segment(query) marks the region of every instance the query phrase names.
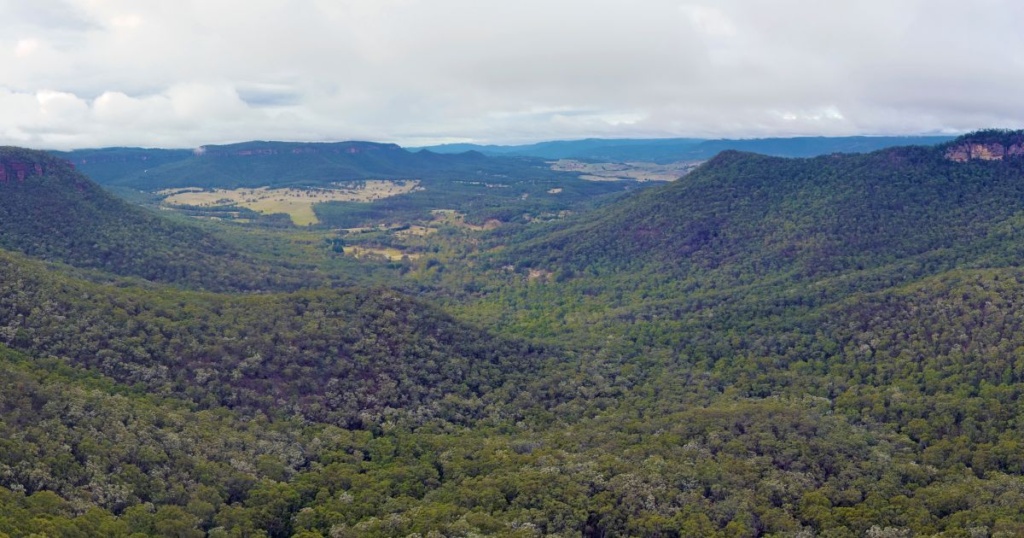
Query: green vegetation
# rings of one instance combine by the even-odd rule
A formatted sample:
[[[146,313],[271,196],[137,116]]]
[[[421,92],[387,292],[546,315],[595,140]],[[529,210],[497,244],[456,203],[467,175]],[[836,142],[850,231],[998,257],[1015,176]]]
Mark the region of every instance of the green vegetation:
[[[454,213],[430,214],[432,234],[398,218],[388,225],[350,232],[208,224],[190,230],[259,266],[278,267],[286,261],[327,282],[375,282],[375,287],[265,287],[257,294],[213,293],[206,281],[170,280],[176,287],[53,266],[10,251],[0,254],[0,535],[344,536],[1005,537],[1024,535],[1024,216],[1024,159],[951,162],[944,146],[792,160],[732,152],[722,154],[682,180],[613,198],[581,193],[573,213],[554,219],[511,219],[489,232],[465,223]],[[349,255],[369,248],[416,254],[397,261],[359,261]],[[987,132],[949,143],[1012,143],[1021,133]],[[521,210],[511,198],[493,210]]]
[[[542,159],[522,157],[491,158],[475,152],[444,156],[426,151],[412,153],[394,145],[363,142],[316,144],[270,142],[251,142],[225,146],[206,146],[199,151],[123,149],[85,150],[58,154],[105,186],[120,191],[127,188],[153,193],[174,188],[232,189],[249,188],[332,188],[342,183],[366,180],[416,180],[422,188],[414,192],[372,202],[328,202],[314,205],[315,218],[306,217],[303,223],[320,222],[326,228],[346,228],[430,220],[433,209],[458,209],[477,225],[491,219],[512,222],[538,218],[573,208],[598,196],[621,193],[633,186],[633,182],[609,184],[584,181],[574,173],[556,172]],[[264,221],[240,204],[212,213],[206,208],[190,207],[190,215]]]
[[[386,290],[327,291],[237,296],[100,285],[64,278],[37,265],[5,254],[0,259],[0,340],[40,356],[58,356],[129,385],[144,387],[151,393],[173,395],[207,407],[222,406],[279,417],[295,416],[354,427],[381,419],[385,411],[414,410],[419,417],[431,417],[447,405],[481,408],[511,379],[535,373],[542,353],[520,343],[496,339],[458,323],[432,308]]]
[[[943,136],[852,136],[848,137],[812,137],[716,140],[671,138],[667,139],[593,139],[545,142],[521,146],[483,146],[471,144],[452,144],[423,148],[440,153],[460,153],[468,151],[478,151],[487,155],[502,156],[527,156],[551,159],[582,159],[600,162],[623,162],[640,161],[666,163],[689,160],[706,160],[723,151],[736,150],[783,157],[811,157],[836,153],[864,153],[896,146],[923,145],[937,145],[948,141],[953,137]]]
[[[312,283],[324,283],[320,278],[292,264],[273,266],[257,263],[253,258],[193,226],[173,222],[115,198],[63,161],[40,152],[10,148],[0,148],[0,162],[5,169],[10,168],[8,180],[0,184],[0,247],[50,261],[62,262],[76,267],[100,270],[119,275],[140,277],[148,280],[214,290],[294,289]],[[15,176],[13,163],[27,168],[27,175],[20,180]]]

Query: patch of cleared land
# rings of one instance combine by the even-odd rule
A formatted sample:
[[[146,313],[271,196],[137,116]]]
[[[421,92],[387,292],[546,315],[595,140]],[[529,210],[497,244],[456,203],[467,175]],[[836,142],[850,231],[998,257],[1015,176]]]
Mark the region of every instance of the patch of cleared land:
[[[331,188],[296,188],[274,189],[265,187],[228,190],[224,189],[203,190],[194,188],[174,189],[157,193],[168,196],[162,202],[170,206],[194,206],[199,207],[238,206],[248,208],[263,214],[285,213],[290,216],[294,224],[301,226],[312,224],[317,224],[318,220],[313,210],[313,204],[332,201],[369,202],[408,193],[419,189],[419,181],[368,180],[341,184]]]
[[[390,261],[399,261],[405,257],[411,260],[419,258],[421,254],[413,253],[407,253],[395,248],[380,248],[356,246],[344,246],[344,252],[357,258],[384,258]]]
[[[650,181],[673,181],[690,172],[701,163],[697,161],[683,161],[666,164],[661,164],[641,162],[619,163],[590,163],[566,159],[550,163],[551,169],[555,171],[577,172],[581,179],[592,181],[621,181],[630,180],[643,182]]]
[[[424,237],[435,233],[439,230],[435,228],[414,225],[406,229],[395,232],[395,236],[404,238],[413,237]]]

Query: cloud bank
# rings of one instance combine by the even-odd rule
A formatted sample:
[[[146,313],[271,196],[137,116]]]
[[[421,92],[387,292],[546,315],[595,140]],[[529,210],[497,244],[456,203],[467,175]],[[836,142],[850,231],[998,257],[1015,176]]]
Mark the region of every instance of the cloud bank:
[[[1024,126],[1024,61],[1015,53],[1024,43],[1015,21],[1024,20],[1024,4],[1003,0],[964,3],[947,0],[863,0],[859,2],[704,0],[274,0],[33,0],[0,0],[0,143],[59,149],[116,145],[182,147],[256,139],[303,140],[369,139],[410,145],[454,141],[509,143],[584,137],[742,137],[816,135],[953,133],[985,127]]]

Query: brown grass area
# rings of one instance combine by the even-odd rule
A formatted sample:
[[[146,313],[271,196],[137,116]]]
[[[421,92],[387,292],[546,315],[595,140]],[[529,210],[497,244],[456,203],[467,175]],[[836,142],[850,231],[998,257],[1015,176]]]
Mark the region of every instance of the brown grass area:
[[[357,258],[383,258],[392,261],[400,261],[404,256],[411,260],[419,258],[421,254],[413,253],[407,253],[395,248],[380,248],[356,246],[344,246],[345,253]]]
[[[335,201],[369,202],[412,192],[418,188],[419,183],[415,181],[368,180],[359,182],[340,184],[332,188],[317,188],[299,189],[295,188],[273,189],[265,187],[255,188],[199,190],[195,188],[171,189],[157,193],[168,196],[162,202],[169,206],[190,206],[209,207],[233,205],[245,207],[264,214],[286,213],[290,216],[294,224],[301,226],[309,224],[316,224],[318,220],[313,210],[313,204]]]
[[[428,236],[437,232],[437,228],[418,226],[411,226],[410,228],[396,232],[395,235],[399,237],[423,237]]]

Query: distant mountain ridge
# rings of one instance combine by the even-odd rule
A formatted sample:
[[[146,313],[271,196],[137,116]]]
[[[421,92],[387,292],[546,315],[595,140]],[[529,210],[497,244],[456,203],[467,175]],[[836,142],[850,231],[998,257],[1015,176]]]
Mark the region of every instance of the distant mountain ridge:
[[[191,186],[233,188],[243,187],[299,185],[324,185],[332,182],[371,179],[420,179],[458,175],[501,174],[512,168],[525,166],[520,161],[496,160],[474,151],[457,155],[441,155],[427,151],[411,152],[396,145],[370,142],[304,143],[264,141],[253,141],[238,144],[201,146],[192,150],[127,148],[105,148],[52,153],[71,162],[82,171],[101,184],[150,190]]]
[[[569,158],[602,161],[646,161],[660,163],[691,160],[706,160],[723,151],[737,150],[783,157],[810,157],[834,153],[863,153],[896,146],[919,145],[934,145],[953,140],[953,136],[852,136],[848,137],[810,137],[714,140],[689,138],[647,139],[592,139],[544,142],[535,144],[504,146],[464,144],[450,144],[418,148],[439,153],[456,153],[474,150],[491,156],[516,155],[555,159]]]
[[[176,188],[222,189],[257,188],[334,188],[339,184],[371,180],[418,181],[417,188],[411,192],[375,201],[318,203],[312,207],[323,226],[349,228],[391,222],[432,219],[433,209],[458,209],[474,225],[495,219],[505,222],[552,215],[597,196],[622,192],[632,187],[631,182],[596,182],[578,178],[578,174],[554,170],[544,159],[513,156],[497,158],[474,152],[444,155],[427,151],[411,152],[396,145],[367,142],[307,143],[256,141],[222,146],[211,145],[189,150],[114,148],[55,153],[101,184],[112,189],[153,193]]]
[[[939,144],[953,140],[950,136],[858,137],[815,137],[732,140],[710,140],[690,138],[654,139],[591,139],[568,141],[554,141],[518,146],[455,144],[415,148],[403,148],[394,144],[359,141],[313,143],[301,142],[255,141],[224,145],[206,145],[193,149],[103,148],[51,153],[71,162],[81,171],[101,184],[147,190],[194,186],[231,188],[276,185],[321,185],[332,182],[371,179],[459,179],[531,174],[545,168],[541,160],[568,158],[612,162],[639,161],[662,163],[708,159],[721,152],[730,149],[783,157],[807,157],[835,153],[863,153],[894,146]]]

